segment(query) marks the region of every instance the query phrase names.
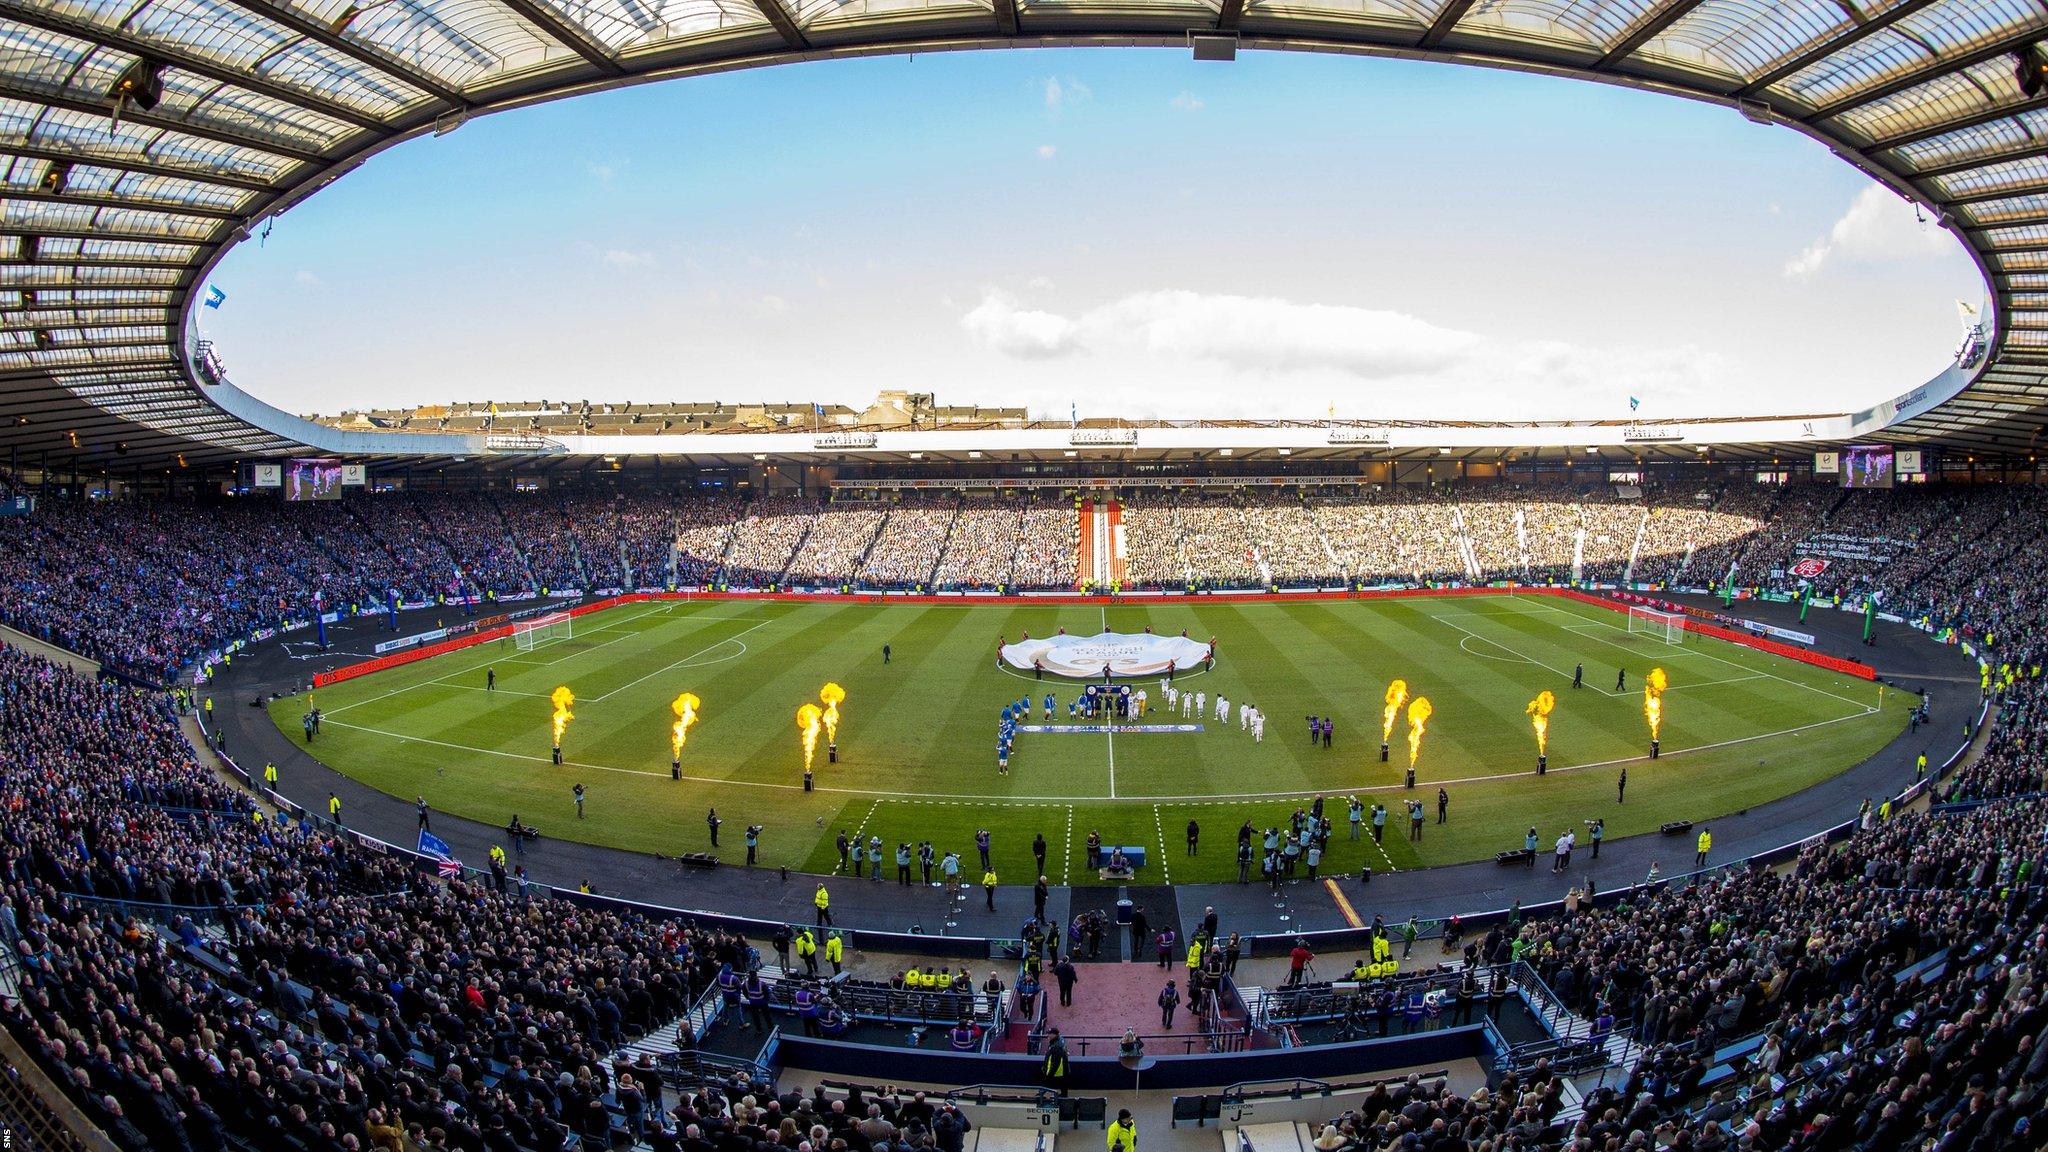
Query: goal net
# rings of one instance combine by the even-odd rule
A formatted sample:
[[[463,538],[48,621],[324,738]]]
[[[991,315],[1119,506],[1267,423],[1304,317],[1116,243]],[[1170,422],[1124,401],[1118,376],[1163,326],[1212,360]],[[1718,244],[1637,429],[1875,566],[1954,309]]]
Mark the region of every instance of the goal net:
[[[513,623],[512,636],[516,648],[521,651],[529,651],[540,645],[571,639],[573,629],[573,617],[566,613],[551,613],[534,619]]]
[[[1628,611],[1627,632],[1632,633],[1642,633],[1668,644],[1682,644],[1685,633],[1685,616],[1681,613],[1669,612],[1638,606],[1631,606]]]

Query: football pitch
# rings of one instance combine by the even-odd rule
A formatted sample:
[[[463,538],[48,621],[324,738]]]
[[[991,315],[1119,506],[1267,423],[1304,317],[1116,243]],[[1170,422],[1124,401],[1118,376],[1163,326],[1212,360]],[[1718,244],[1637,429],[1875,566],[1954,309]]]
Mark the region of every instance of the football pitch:
[[[1099,883],[1085,865],[1085,837],[1148,848],[1142,882],[1236,880],[1235,831],[1246,820],[1262,831],[1321,794],[1336,825],[1324,873],[1445,865],[1519,847],[1532,824],[1543,842],[1599,816],[1610,840],[1678,819],[1708,820],[1808,788],[1877,752],[1906,726],[1907,699],[1851,677],[1694,634],[1678,645],[1627,630],[1624,614],[1557,596],[1518,594],[1323,601],[979,605],[677,599],[628,604],[575,618],[572,636],[522,651],[505,639],[321,688],[322,733],[312,751],[321,761],[386,792],[501,827],[515,813],[545,835],[668,855],[708,849],[707,811],[722,817],[720,859],[740,863],[746,826],[761,825],[760,864],[832,872],[838,833],[883,838],[892,881],[895,845],[925,841],[962,854],[964,876],[979,881],[973,834],[986,827],[1002,883],[1035,880],[1032,838],[1043,835],[1051,883]],[[1232,701],[1231,718],[1150,715],[1137,722],[1159,731],[1104,730],[1066,715],[1082,684],[998,665],[997,640],[1146,630],[1217,642],[1214,669],[1179,673],[1176,687]],[[836,765],[817,747],[814,791],[804,792],[797,710],[830,681],[845,688]],[[1391,760],[1378,761],[1385,691],[1395,677],[1434,704],[1409,792],[1406,709],[1393,731]],[[703,702],[681,757],[682,781],[670,779],[670,702],[686,691]],[[1007,777],[996,772],[1000,710],[1027,696],[1035,728],[1018,734]],[[1649,761],[1642,681],[1653,667],[1666,671],[1660,759]],[[1347,838],[1345,796],[1390,808],[1384,842]],[[1538,778],[1528,704],[1540,691],[1553,691],[1548,774]],[[550,694],[561,685],[576,694],[559,767],[551,761]],[[296,741],[304,696],[274,701],[272,719]],[[1269,719],[1262,741],[1237,725],[1236,704],[1254,703]],[[1413,797],[1429,809],[1423,840],[1409,841],[1404,803]],[[1309,740],[1309,715],[1334,717],[1332,747]],[[1450,793],[1448,823],[1435,824],[1438,787]],[[1140,682],[1156,712],[1162,695],[1154,677]],[[585,785],[586,817],[577,819],[571,789]],[[1188,822],[1200,825],[1199,852],[1185,848]],[[1057,696],[1056,719],[1041,720],[1045,693]],[[1627,767],[1626,804],[1616,803],[1616,779]]]

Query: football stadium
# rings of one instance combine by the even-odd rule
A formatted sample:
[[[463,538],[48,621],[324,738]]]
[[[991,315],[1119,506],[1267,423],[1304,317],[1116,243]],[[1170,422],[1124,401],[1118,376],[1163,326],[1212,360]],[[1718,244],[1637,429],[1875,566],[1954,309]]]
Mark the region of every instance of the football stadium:
[[[2048,7],[2036,0],[1380,0],[1362,1],[894,0],[0,0],[7,182],[0,203],[0,1131],[7,1149],[202,1152],[1388,1152],[2048,1149],[2048,782],[2048,497],[2037,456],[2048,415]]]

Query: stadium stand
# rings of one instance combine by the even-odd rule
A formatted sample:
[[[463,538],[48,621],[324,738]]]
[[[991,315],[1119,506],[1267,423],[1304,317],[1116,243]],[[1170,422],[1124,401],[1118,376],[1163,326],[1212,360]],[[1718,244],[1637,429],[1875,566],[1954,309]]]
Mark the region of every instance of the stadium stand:
[[[1628,499],[1536,490],[1150,501],[1141,513],[1149,569],[1242,579],[1258,557],[1336,555],[1353,573],[1454,572],[1461,538],[1478,558],[1509,556],[1514,512],[1612,536],[1633,515],[1655,562],[1680,572],[1710,549],[1746,572],[1770,572],[1822,531],[1909,540],[1898,559],[1844,564],[1837,589],[1882,592],[1890,608],[1985,653],[1996,719],[1980,756],[1941,784],[1934,809],[1865,817],[1843,845],[1810,844],[1787,871],[1736,866],[1616,903],[1492,927],[1465,943],[1466,963],[1528,962],[1566,1008],[1617,1038],[1628,1054],[1625,1076],[1576,1100],[1558,1050],[1511,1050],[1486,1091],[1396,1083],[1330,1123],[1318,1148],[1882,1148],[1999,1149],[2028,1146],[2048,1068],[2039,959],[2044,947],[2042,752],[2048,740],[2038,669],[2047,584],[2036,531],[2048,506],[2032,487],[1855,493],[1822,488],[1765,495],[1678,484]],[[724,967],[742,971],[759,956],[737,935],[586,906],[565,913],[498,882],[438,879],[306,821],[272,817],[197,761],[163,692],[81,675],[9,648],[0,652],[0,788],[9,817],[0,845],[0,983],[8,1028],[80,1108],[123,1148],[490,1148],[693,1147],[710,1132],[779,1145],[785,1106],[757,1111],[733,1093],[676,1092],[628,1046],[675,1027]],[[899,571],[985,581],[1001,562],[946,560],[954,537],[1050,584],[1073,554],[1073,512],[1054,503],[929,499],[883,508],[604,492],[504,496],[411,493],[300,507],[54,502],[0,523],[0,570],[9,620],[155,682],[207,647],[276,619],[309,585],[335,597],[374,596],[378,584],[505,587],[605,565],[657,568],[680,538],[696,565],[778,577],[795,556],[822,573],[852,574],[879,537],[911,557]],[[838,1119],[816,1113],[828,1139],[881,1149]],[[103,610],[110,590],[130,611]]]

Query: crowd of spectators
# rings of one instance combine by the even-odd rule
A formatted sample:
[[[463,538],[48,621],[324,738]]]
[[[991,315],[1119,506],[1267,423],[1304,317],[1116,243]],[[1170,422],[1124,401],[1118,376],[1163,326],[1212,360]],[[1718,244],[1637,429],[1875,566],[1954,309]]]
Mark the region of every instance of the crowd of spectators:
[[[798,497],[771,496],[755,498],[747,504],[744,513],[734,526],[726,559],[726,580],[735,585],[766,585],[778,581],[789,567],[797,548],[820,511],[817,502]]]
[[[401,491],[298,504],[246,498],[205,503],[45,500],[32,515],[0,518],[0,619],[156,682],[223,642],[308,615],[316,593],[327,610],[384,603],[393,592],[410,605],[451,597],[711,584],[753,588],[784,580],[833,586],[1047,589],[1076,586],[1081,523],[1068,497],[964,497],[921,493],[893,503],[590,487],[489,493]],[[1294,490],[1139,491],[1120,497],[1125,585],[1152,588],[1301,586],[1349,581],[1367,585],[1502,579],[1620,581],[1715,587],[1733,568],[1735,585],[1851,600],[1875,592],[1885,610],[1981,636],[2034,602],[2016,582],[1989,578],[2027,545],[2026,526],[2048,514],[2048,498],[2031,485],[1844,490],[1825,483],[1676,482],[1576,487],[1483,480],[1450,485]],[[1819,574],[1792,576],[1796,560],[1826,559]]]
[[[306,824],[261,817],[252,801],[196,762],[163,694],[90,679],[9,647],[0,654],[0,933],[17,970],[6,1024],[123,1147],[216,1150],[230,1133],[258,1146],[346,1152],[369,1145],[555,1152],[579,1142],[609,1148],[615,1128],[659,1144],[760,1126],[748,1104],[701,1096],[667,1109],[659,1077],[610,1059],[624,1039],[674,1019],[725,965],[749,962],[744,940],[597,909],[542,905],[491,884],[437,880]],[[1512,495],[1517,511],[1465,515],[1466,531],[1488,533],[1547,512],[1585,531],[1632,512],[1659,556],[1740,545],[1741,563],[1764,565],[1818,530],[1912,539],[1910,558],[1847,568],[1842,592],[1884,591],[1888,607],[1978,646],[1996,719],[1979,755],[1937,790],[1954,809],[1889,814],[1874,807],[1845,844],[1809,846],[1788,871],[1740,867],[1602,904],[1575,898],[1561,917],[1502,924],[1467,942],[1468,962],[1528,961],[1571,1010],[1634,1041],[1625,1079],[1590,1096],[1584,1116],[1560,1127],[1562,1083],[1540,1064],[1468,1096],[1435,1084],[1396,1085],[1331,1123],[1318,1149],[1852,1148],[1969,1151],[2036,1146],[2048,1054],[2041,957],[2048,954],[2048,803],[2040,798],[2048,719],[2039,670],[2048,570],[2037,540],[2048,502],[2037,489],[1855,494],[1813,485],[1769,494],[1648,490],[1636,501]],[[806,555],[842,572],[884,540],[946,572],[944,531],[980,553],[1010,554],[1010,577],[1071,565],[1075,517],[1057,504],[913,504],[900,539],[883,529],[886,508],[759,500],[681,516],[664,500],[606,494],[583,498],[271,506],[89,505],[0,520],[0,604],[11,618],[136,668],[168,670],[191,651],[291,610],[309,585],[337,599],[373,594],[373,579],[429,596],[437,583],[514,568],[488,526],[496,516],[520,551],[548,517],[572,526],[548,538],[649,563],[687,536],[705,565],[758,559],[771,580]],[[1182,568],[1219,549],[1309,556],[1305,522],[1356,572],[1425,578],[1457,550],[1457,494],[1164,501],[1144,508]],[[1718,1048],[1758,1032],[1764,1039],[1736,1076],[1704,1091]],[[173,930],[138,920],[122,902],[188,906],[195,914]],[[1715,515],[1764,527],[1725,541]],[[1947,965],[1901,975],[1945,949]]]
[[[1120,503],[1121,543],[1126,585],[1140,588],[1151,587],[1184,588],[1193,578],[1183,545],[1184,535],[1178,511],[1170,495],[1147,490],[1141,495],[1126,496]]]
[[[1021,547],[1020,536],[1026,507],[1015,500],[968,497],[960,500],[945,548],[932,577],[937,588],[987,590],[1008,584]],[[1074,519],[1070,509],[1066,519]]]
[[[0,931],[14,966],[5,1022],[82,1109],[126,1150],[220,1150],[229,1134],[255,1147],[340,1152],[368,1147],[503,1149],[611,1148],[615,1129],[640,1137],[665,1121],[658,1075],[606,1061],[624,1040],[675,1019],[726,963],[745,968],[751,954],[739,937],[594,909],[539,904],[481,883],[444,882],[304,824],[258,817],[255,804],[195,762],[162,696],[88,679],[10,648],[0,651],[0,774],[9,818],[0,845]],[[170,925],[133,916],[132,902],[187,906]]]
[[[1329,582],[1337,567],[1313,516],[1298,493],[1254,490],[1245,493],[1247,519],[1251,522],[1262,572],[1270,584],[1285,587],[1310,586]]]
[[[890,588],[913,588],[931,585],[958,513],[958,500],[950,496],[908,495],[887,507],[887,518],[858,576],[866,585]]]
[[[1363,584],[1460,581],[1469,578],[1450,501],[1439,490],[1418,485],[1367,489],[1348,494],[1310,497],[1308,505],[1346,579]]]
[[[1015,550],[1008,581],[1011,586],[1027,589],[1071,588],[1077,585],[1080,525],[1076,510],[1070,502],[1056,494],[1028,500],[1023,507]]]
[[[724,494],[700,494],[678,502],[675,507],[675,582],[678,586],[710,584],[718,578],[742,508],[740,500]]]
[[[868,557],[885,520],[885,506],[861,501],[835,500],[821,509],[812,518],[806,534],[789,564],[787,578],[793,584],[835,585],[850,582]]]

